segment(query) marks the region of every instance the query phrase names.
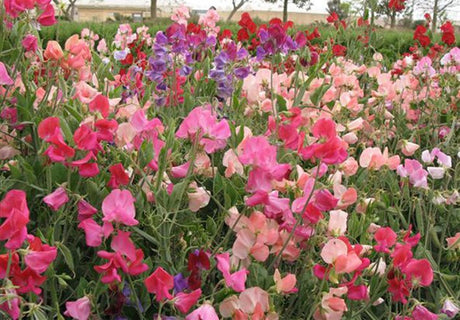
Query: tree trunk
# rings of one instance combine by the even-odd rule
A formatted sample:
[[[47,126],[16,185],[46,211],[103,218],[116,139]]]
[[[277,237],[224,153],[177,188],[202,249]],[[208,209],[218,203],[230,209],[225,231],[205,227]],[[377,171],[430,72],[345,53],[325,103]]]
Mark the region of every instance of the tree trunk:
[[[231,21],[232,18],[239,9],[245,4],[246,0],[239,0],[241,1],[237,4],[239,5],[235,5],[235,3],[233,0],[233,8],[226,20],[229,21]]]
[[[433,10],[432,25],[432,33],[435,33],[436,31],[438,16],[438,0],[434,0]]]
[[[395,27],[396,23],[396,10],[393,9],[392,13],[391,14],[391,23],[390,28],[393,29]]]
[[[156,19],[157,17],[157,0],[151,0],[151,4],[150,11],[151,19]]]
[[[288,18],[288,0],[284,0],[283,9],[283,22],[287,22]]]
[[[69,2],[71,7],[70,8],[70,17],[69,15],[70,21],[74,21],[75,19],[75,13],[76,5],[75,7],[76,0],[70,1]]]

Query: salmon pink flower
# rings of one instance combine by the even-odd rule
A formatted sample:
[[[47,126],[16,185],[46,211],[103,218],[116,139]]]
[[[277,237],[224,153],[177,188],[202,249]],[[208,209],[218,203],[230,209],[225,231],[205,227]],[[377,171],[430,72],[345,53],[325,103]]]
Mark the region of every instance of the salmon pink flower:
[[[63,187],[59,187],[52,193],[46,196],[43,200],[48,206],[52,208],[52,210],[56,211],[69,201],[69,199],[66,191]]]
[[[161,302],[164,298],[171,299],[174,297],[168,292],[174,287],[174,280],[172,276],[162,268],[158,267],[150,276],[145,279],[144,283],[149,293],[154,293],[156,296],[156,301]]]
[[[66,302],[66,310],[64,314],[65,315],[74,319],[79,320],[88,320],[90,316],[91,310],[91,304],[89,298],[86,296],[74,301],[70,301]]]
[[[403,139],[401,149],[403,154],[406,156],[412,156],[415,152],[415,151],[419,149],[421,147],[417,144],[413,143]]]
[[[251,287],[242,292],[239,297],[239,301],[241,310],[247,314],[253,314],[259,307],[263,313],[269,311],[269,296],[267,292],[262,289],[258,287]]]
[[[64,54],[60,45],[57,41],[48,41],[47,46],[44,53],[44,57],[47,59],[52,60],[59,60],[64,57]]]
[[[296,278],[295,274],[287,274],[283,279],[278,269],[276,269],[274,274],[274,278],[276,289],[278,293],[286,293],[284,294],[296,292],[299,291],[295,288],[296,282]]]

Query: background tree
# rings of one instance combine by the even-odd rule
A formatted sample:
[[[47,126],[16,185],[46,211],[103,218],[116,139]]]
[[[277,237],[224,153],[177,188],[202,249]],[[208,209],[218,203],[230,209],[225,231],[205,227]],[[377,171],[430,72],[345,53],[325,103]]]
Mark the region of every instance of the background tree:
[[[242,6],[250,1],[251,0],[239,0],[239,2],[237,2],[234,0],[232,0],[232,4],[233,8],[228,17],[227,16],[227,21],[230,21],[234,15]]]
[[[291,2],[300,8],[304,8],[307,10],[309,10],[311,6],[311,0],[291,0]],[[289,4],[290,0],[282,0],[283,2],[283,20],[285,23],[288,19],[288,2]],[[280,0],[265,0],[266,2],[275,3],[279,1]]]
[[[326,9],[329,14],[331,14],[334,12],[336,12],[340,20],[345,19],[348,17],[349,13],[350,4],[346,3],[342,3],[341,0],[332,0],[327,2],[327,9]]]
[[[77,0],[67,0],[65,3],[61,1],[57,0],[53,0],[60,12],[64,17],[65,19],[70,21],[74,21],[75,17],[76,9],[76,4]]]
[[[431,26],[432,28],[432,32],[436,32],[436,30],[440,20],[447,15],[449,9],[450,10],[460,7],[460,2],[457,0],[418,0],[417,7],[421,8],[425,12],[430,14],[432,18],[432,22]]]
[[[150,0],[150,13],[151,19],[156,19],[157,17],[157,0]]]

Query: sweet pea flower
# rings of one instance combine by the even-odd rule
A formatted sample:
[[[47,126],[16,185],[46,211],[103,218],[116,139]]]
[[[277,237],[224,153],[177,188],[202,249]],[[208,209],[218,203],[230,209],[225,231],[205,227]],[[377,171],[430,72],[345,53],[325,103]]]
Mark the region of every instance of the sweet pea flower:
[[[90,316],[91,310],[91,304],[89,298],[86,296],[74,301],[70,301],[66,302],[66,310],[64,314],[65,315],[74,319],[79,320],[88,320]]]
[[[419,145],[408,141],[407,140],[403,140],[401,146],[402,153],[406,156],[412,156],[415,152],[415,151],[419,149],[420,147]]]
[[[210,304],[206,303],[205,303],[188,315],[186,316],[185,320],[219,320],[219,318],[215,310]]]
[[[14,82],[8,74],[8,73],[4,64],[0,60],[0,86],[3,85],[13,85],[14,83]]]
[[[25,36],[21,42],[22,45],[26,52],[32,51],[33,52],[37,51],[38,47],[38,41],[36,37],[33,35],[29,34]]]
[[[377,245],[373,248],[378,252],[384,252],[388,253],[390,252],[388,248],[392,247],[396,242],[397,236],[397,235],[390,227],[387,227],[383,228],[379,228],[375,234],[374,235],[374,239],[377,241]]]
[[[444,303],[442,309],[441,307],[441,312],[448,316],[450,318],[455,318],[455,316],[459,313],[460,309],[458,306],[453,303],[450,299],[446,299]]]
[[[28,236],[29,248],[28,252],[25,256],[24,260],[26,265],[33,270],[40,274],[46,271],[49,266],[55,259],[57,255],[57,250],[56,248],[42,243],[40,238],[30,235]]]
[[[460,249],[460,232],[457,232],[455,236],[447,238],[446,239],[448,249],[454,250],[456,249]]]
[[[189,200],[189,209],[193,212],[197,212],[198,210],[207,206],[210,200],[210,196],[206,190],[202,187],[198,187],[197,183],[194,180],[189,186],[190,192],[186,192]]]
[[[274,274],[274,278],[276,289],[278,293],[286,293],[284,294],[296,292],[299,291],[295,288],[296,282],[296,275],[294,274],[287,274],[283,279],[278,269],[276,269]]]
[[[128,190],[115,189],[103,200],[102,205],[102,211],[104,216],[103,221],[106,222],[110,222],[121,223],[125,225],[130,226],[137,225],[139,222],[135,218],[135,209],[134,205],[135,199]]]
[[[25,191],[20,190],[10,190],[0,202],[0,218],[6,218],[0,226],[0,241],[7,240],[6,244],[4,244],[6,249],[14,250],[20,248],[26,238],[27,232],[27,228],[26,226],[29,221],[29,210],[27,204]]]
[[[179,292],[174,298],[174,306],[181,312],[185,314],[186,313],[195,305],[202,293],[201,289],[197,289],[189,293]]]
[[[174,278],[167,272],[162,268],[158,267],[151,275],[144,280],[144,283],[149,293],[154,293],[156,296],[156,301],[161,302],[164,298],[171,299],[174,297],[168,292],[174,287]]]
[[[421,305],[417,305],[412,312],[412,316],[414,320],[416,319],[419,320],[437,320],[439,316],[429,311],[428,309]]]
[[[237,292],[241,292],[245,290],[245,284],[248,272],[245,268],[233,273],[230,273],[230,257],[228,252],[225,253],[216,255],[217,264],[217,268],[221,271],[224,277],[226,285],[231,288]]]
[[[56,211],[69,201],[69,198],[66,191],[63,187],[59,187],[52,193],[46,196],[43,200],[52,210]]]

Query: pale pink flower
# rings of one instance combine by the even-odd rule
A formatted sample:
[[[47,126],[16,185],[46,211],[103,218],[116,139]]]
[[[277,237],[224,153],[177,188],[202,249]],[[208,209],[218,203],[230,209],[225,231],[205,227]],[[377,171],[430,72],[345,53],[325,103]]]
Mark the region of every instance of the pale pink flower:
[[[340,210],[334,210],[330,211],[330,217],[328,227],[328,231],[333,234],[337,236],[342,235],[344,235],[347,229],[347,223],[348,213],[344,211]]]
[[[406,140],[403,140],[401,146],[402,153],[407,156],[412,156],[415,152],[415,151],[419,149],[420,146],[417,144],[410,142]]]
[[[186,316],[185,320],[219,320],[219,318],[215,310],[210,304],[206,303],[205,303],[188,315]]]
[[[196,212],[200,209],[208,205],[208,204],[210,200],[210,196],[206,190],[202,187],[198,187],[196,182],[192,182],[189,186],[190,191],[188,192],[187,193],[189,200],[189,208],[192,212]]]

